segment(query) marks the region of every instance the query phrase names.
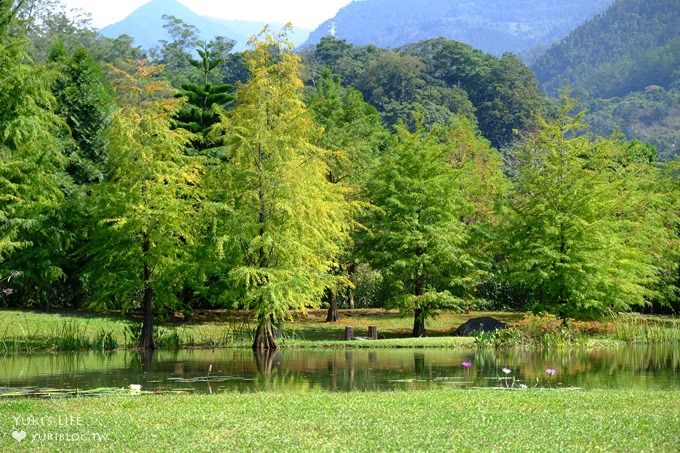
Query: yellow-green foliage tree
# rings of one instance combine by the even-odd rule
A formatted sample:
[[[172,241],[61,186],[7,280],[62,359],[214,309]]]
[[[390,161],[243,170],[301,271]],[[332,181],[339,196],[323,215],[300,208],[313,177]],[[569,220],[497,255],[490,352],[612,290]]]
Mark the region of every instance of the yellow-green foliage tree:
[[[249,82],[239,87],[236,93],[236,107],[224,121],[224,139],[230,155],[223,173],[223,189],[232,199],[233,213],[226,223],[229,227],[228,236],[237,251],[237,258],[229,273],[230,280],[241,290],[243,304],[255,311],[258,326],[253,345],[254,350],[269,350],[278,348],[272,330],[272,323],[281,321],[293,311],[318,306],[324,291],[333,281],[332,270],[336,265],[342,242],[347,236],[349,207],[342,190],[328,180],[327,151],[315,145],[321,132],[301,99],[300,63],[284,33],[276,36],[265,34],[261,40],[253,40],[245,56],[251,75]]]
[[[581,126],[580,117],[568,116],[572,105],[567,102],[558,120],[543,123],[540,131],[517,151],[516,181],[510,193],[507,229],[507,247],[504,259],[506,276],[520,296],[536,311],[548,311],[564,316],[595,316],[611,311],[621,311],[646,304],[658,296],[658,283],[667,266],[666,253],[672,246],[675,234],[667,221],[672,212],[663,192],[656,189],[660,182],[659,170],[651,161],[647,148],[637,143],[627,143],[615,137],[593,141],[576,133]]]
[[[91,234],[87,277],[96,305],[110,305],[121,306],[125,309],[141,306],[145,312],[140,341],[140,348],[155,349],[153,329],[155,308],[172,305],[183,281],[179,272],[188,248],[192,246],[195,237],[192,219],[197,209],[196,194],[201,171],[200,158],[185,156],[184,149],[191,137],[184,130],[170,130],[171,121],[183,102],[172,97],[175,91],[156,76],[160,69],[141,62],[127,71],[116,70],[117,78],[113,83],[118,97],[119,107],[114,111],[107,135],[108,147],[108,180],[94,187],[91,199],[91,216],[96,223]]]
[[[461,206],[460,217],[470,237],[466,246],[469,254],[474,257],[477,263],[475,277],[477,283],[468,300],[468,308],[485,299],[494,299],[500,295],[495,289],[497,266],[494,258],[500,253],[502,238],[501,226],[502,222],[501,209],[503,200],[510,186],[510,182],[504,173],[504,163],[500,154],[480,132],[476,125],[466,117],[458,116],[453,119],[447,128],[446,135],[447,159],[456,174],[456,182],[464,202]]]

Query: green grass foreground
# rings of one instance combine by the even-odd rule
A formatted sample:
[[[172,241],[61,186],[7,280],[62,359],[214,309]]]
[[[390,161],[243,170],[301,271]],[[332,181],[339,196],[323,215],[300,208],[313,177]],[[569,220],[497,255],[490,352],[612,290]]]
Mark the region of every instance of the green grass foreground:
[[[128,451],[583,451],[677,451],[680,434],[680,392],[650,391],[567,391],[538,389],[522,391],[451,391],[447,390],[385,393],[332,393],[228,394],[197,396],[149,396],[54,400],[13,400],[0,402],[0,451],[46,451],[69,450]],[[83,436],[84,440],[76,441],[41,439],[49,432]],[[46,422],[61,423],[66,426],[24,426],[32,418]],[[13,431],[26,431],[26,437],[20,444],[11,436]],[[101,436],[100,442],[92,439],[92,433]]]

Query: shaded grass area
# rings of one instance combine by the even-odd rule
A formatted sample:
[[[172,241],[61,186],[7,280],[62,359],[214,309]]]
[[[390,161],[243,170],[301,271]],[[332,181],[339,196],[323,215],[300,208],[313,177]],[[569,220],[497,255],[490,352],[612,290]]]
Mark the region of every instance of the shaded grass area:
[[[429,322],[427,328],[428,338],[417,339],[409,338],[412,330],[412,317],[394,310],[362,309],[363,310],[340,310],[340,321],[336,323],[325,323],[325,310],[316,310],[297,315],[292,321],[285,322],[280,345],[287,348],[387,348],[392,347],[415,348],[425,347],[456,348],[476,346],[473,339],[449,337],[455,328],[472,318],[480,316],[491,316],[510,324],[513,328],[496,335],[479,337],[476,344],[481,346],[510,347],[521,345],[540,346],[553,346],[581,344],[616,342],[633,343],[680,343],[680,318],[633,315],[622,315],[608,321],[592,322],[570,322],[567,327],[555,317],[540,317],[514,312],[474,312],[466,314],[444,312]],[[0,353],[28,353],[42,351],[106,350],[136,346],[139,323],[117,314],[91,314],[79,312],[68,312],[49,314],[16,310],[0,310]],[[184,347],[249,347],[255,325],[245,311],[212,310],[197,313],[193,322],[171,321],[161,323],[156,332],[157,343],[160,348],[169,349]],[[352,326],[356,336],[366,336],[370,324],[378,327],[380,341],[342,341],[345,327]]]
[[[554,390],[498,391],[489,390],[469,391],[442,390],[436,391],[381,393],[322,393],[228,394],[197,396],[158,396],[83,398],[63,400],[16,400],[0,402],[0,451],[57,451],[61,450],[134,451],[605,451],[676,451],[680,430],[680,392],[626,391],[558,391]],[[60,427],[42,427],[23,424],[31,417],[56,420],[77,417],[80,422]],[[66,434],[100,435],[77,442],[49,440],[43,434],[51,431]],[[26,431],[27,437],[20,444],[11,437],[12,430]]]
[[[472,340],[447,337],[455,328],[469,319],[483,314],[474,312],[466,315],[454,313],[441,313],[428,327],[429,339],[411,339],[412,319],[395,311],[370,309],[366,310],[341,310],[341,320],[337,323],[325,323],[325,311],[317,310],[296,316],[293,320],[285,323],[281,345],[285,347],[369,347],[368,342],[361,341],[347,342],[341,341],[346,326],[353,326],[356,336],[366,336],[369,324],[378,326],[380,342],[371,342],[370,347],[458,347],[462,344],[470,344]],[[26,353],[49,350],[60,351],[99,349],[114,349],[118,347],[134,347],[136,324],[117,314],[103,315],[69,312],[49,314],[16,310],[0,310],[0,353]],[[156,334],[157,342],[160,348],[194,347],[249,347],[255,325],[249,319],[248,314],[242,311],[215,310],[196,317],[196,321],[190,323],[169,322],[159,325]],[[522,314],[512,313],[491,313],[491,315],[507,321],[519,318]]]

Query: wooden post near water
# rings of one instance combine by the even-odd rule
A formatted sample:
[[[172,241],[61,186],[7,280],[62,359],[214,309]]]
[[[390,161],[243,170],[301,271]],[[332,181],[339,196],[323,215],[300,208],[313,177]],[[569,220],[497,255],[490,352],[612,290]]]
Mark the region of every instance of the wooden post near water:
[[[375,340],[379,339],[378,338],[377,326],[368,326],[368,335],[369,339]]]
[[[353,340],[354,338],[353,331],[353,327],[349,326],[346,326],[345,329],[344,340],[348,341],[349,340]]]

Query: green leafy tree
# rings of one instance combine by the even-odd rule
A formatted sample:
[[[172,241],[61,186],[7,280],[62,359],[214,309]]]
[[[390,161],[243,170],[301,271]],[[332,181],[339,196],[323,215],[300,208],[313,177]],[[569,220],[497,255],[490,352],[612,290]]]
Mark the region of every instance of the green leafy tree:
[[[522,132],[535,130],[538,118],[542,111],[544,101],[535,74],[515,56],[511,54],[507,54],[494,61],[482,84],[471,96],[477,108],[477,116],[480,129],[493,145],[499,148],[510,144],[517,139]]]
[[[142,307],[144,315],[140,344],[145,349],[155,348],[153,329],[155,309],[171,306],[176,300],[175,295],[181,290],[182,276],[178,275],[183,259],[195,238],[192,221],[195,210],[195,192],[200,171],[200,161],[184,154],[184,147],[191,137],[185,130],[170,130],[171,119],[180,107],[181,101],[171,97],[173,90],[164,82],[156,78],[159,68],[140,63],[128,71],[117,70],[118,78],[113,82],[120,106],[113,114],[108,133],[108,179],[92,189],[90,215],[97,223],[91,234],[91,242],[88,251],[89,263],[85,278],[90,284],[94,306],[120,306],[124,309]]]
[[[495,258],[500,252],[502,239],[502,203],[505,198],[510,185],[508,179],[504,173],[504,163],[500,154],[480,132],[473,121],[465,117],[457,117],[448,125],[446,139],[448,150],[447,158],[457,175],[457,183],[465,203],[461,206],[460,217],[470,235],[466,245],[469,255],[474,257],[477,263],[477,287],[470,301],[495,299],[499,296],[496,283],[497,269]]]
[[[680,312],[680,159],[676,159],[662,166],[662,184],[655,186],[660,192],[669,209],[667,215],[663,217],[670,235],[670,240],[666,243],[666,247],[661,256],[663,262],[661,276],[658,286],[659,296],[656,302],[664,308],[676,313]]]
[[[389,135],[381,124],[380,117],[375,107],[365,102],[360,92],[354,89],[342,87],[338,76],[334,75],[328,68],[324,68],[314,88],[308,96],[308,103],[317,121],[324,128],[318,144],[329,151],[325,156],[329,168],[328,177],[329,182],[339,185],[355,208],[354,213],[358,214],[362,204],[361,195],[379,153],[389,139]],[[338,267],[335,272],[338,277],[337,284],[329,288],[328,293],[329,308],[327,322],[334,322],[338,320],[338,296],[340,292],[348,293],[348,304],[353,308],[353,289],[350,281],[357,264],[357,258],[352,242],[347,242]]]
[[[413,337],[424,336],[426,320],[439,308],[460,308],[475,284],[476,264],[466,250],[469,234],[465,225],[460,219],[466,208],[457,173],[448,160],[449,149],[446,145],[445,131],[437,127],[428,133],[419,125],[413,134],[403,126],[397,126],[395,141],[387,148],[377,169],[367,184],[368,200],[375,207],[363,222],[367,230],[361,241],[364,253],[368,261],[375,269],[379,269],[395,301],[404,309],[412,310],[414,314]]]
[[[200,76],[190,62],[192,59],[191,51],[200,45],[199,35],[199,31],[195,26],[187,24],[179,18],[172,16],[164,15],[163,19],[165,22],[164,27],[170,37],[170,40],[162,40],[159,47],[152,50],[152,55],[156,62],[163,65],[162,75],[173,87],[181,87],[184,83],[197,82]]]
[[[56,112],[69,127],[69,135],[63,139],[67,142],[67,154],[69,158],[68,170],[77,184],[85,184],[103,180],[102,166],[106,159],[104,141],[104,131],[108,123],[111,107],[111,98],[102,68],[86,49],[80,48],[69,56],[62,43],[58,42],[53,47],[50,58],[59,73],[51,88],[57,101]]]
[[[290,315],[291,311],[318,306],[325,289],[333,283],[331,272],[336,265],[341,242],[346,236],[349,210],[342,191],[328,180],[328,167],[325,157],[328,151],[316,146],[320,131],[301,99],[302,82],[299,77],[299,57],[292,52],[292,44],[285,41],[285,30],[281,36],[264,35],[263,41],[251,41],[251,49],[245,55],[251,74],[249,82],[239,87],[236,94],[236,107],[225,122],[225,141],[231,154],[223,183],[233,199],[233,214],[229,220],[230,230],[227,234],[238,251],[238,258],[228,274],[234,285],[242,290],[242,299],[246,306],[254,310],[258,325],[253,344],[253,350],[269,350],[278,348],[271,327]]]
[[[64,199],[64,193],[71,189],[70,181],[63,170],[65,161],[59,139],[60,123],[52,110],[54,99],[49,89],[50,79],[45,68],[33,64],[26,50],[28,43],[14,16],[22,2],[0,2],[0,266],[8,272],[20,271],[24,274],[17,284],[22,286],[18,292],[24,303],[43,302],[51,285],[63,277],[61,262],[63,258],[62,248],[67,234],[60,226],[58,211]]]
[[[667,214],[659,193],[652,189],[658,182],[658,171],[649,161],[646,151],[642,152],[615,138],[592,141],[574,133],[581,127],[580,119],[568,116],[572,104],[567,102],[559,118],[555,122],[544,123],[540,131],[517,151],[516,181],[510,193],[510,211],[507,215],[508,240],[505,267],[507,277],[524,300],[536,311],[548,311],[564,316],[596,316],[609,311],[623,311],[646,304],[655,296],[653,286],[658,281],[661,270],[659,255],[667,246],[670,235],[663,219]]]

